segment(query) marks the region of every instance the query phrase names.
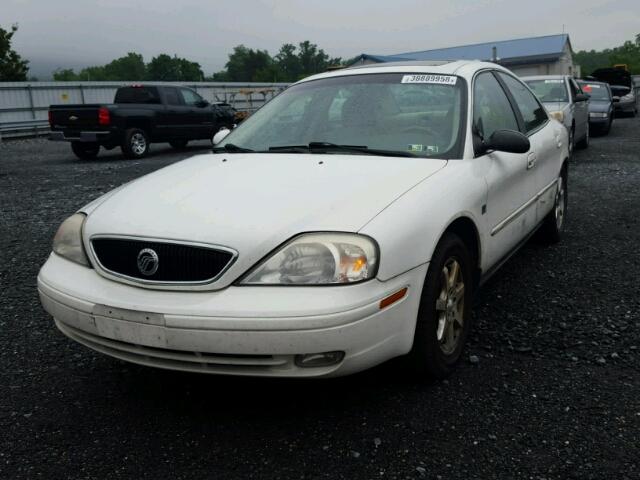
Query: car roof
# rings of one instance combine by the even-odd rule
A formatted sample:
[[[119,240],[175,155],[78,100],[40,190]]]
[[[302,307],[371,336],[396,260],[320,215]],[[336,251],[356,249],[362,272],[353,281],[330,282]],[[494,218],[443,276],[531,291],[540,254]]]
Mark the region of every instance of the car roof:
[[[520,77],[522,81],[533,80],[542,80],[549,79],[549,80],[553,79],[555,80],[564,79],[568,77],[568,75],[537,75],[535,76],[526,76]]]
[[[605,82],[595,80],[583,79],[577,79],[576,81],[579,83],[589,84],[593,84],[609,86],[609,84]]]
[[[447,75],[456,75],[470,79],[477,71],[485,69],[495,69],[510,73],[507,69],[495,63],[479,61],[459,60],[453,61],[408,61],[381,63],[355,66],[314,75],[301,80],[297,83],[302,83],[327,78],[367,74],[388,73],[423,73]]]

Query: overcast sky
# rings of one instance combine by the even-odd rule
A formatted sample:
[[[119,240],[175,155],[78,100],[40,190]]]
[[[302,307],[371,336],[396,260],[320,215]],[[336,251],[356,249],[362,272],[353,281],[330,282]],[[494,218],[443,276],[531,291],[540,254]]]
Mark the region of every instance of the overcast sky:
[[[0,26],[5,27],[18,22],[20,28],[13,45],[21,55],[32,61],[32,74],[41,75],[57,67],[75,67],[103,64],[130,51],[141,52],[147,61],[159,53],[177,54],[200,63],[206,75],[223,68],[229,52],[238,44],[267,50],[274,55],[282,43],[297,43],[307,39],[317,44],[332,56],[351,57],[363,52],[389,54],[497,40],[562,33],[563,27],[570,36],[574,50],[603,48],[616,46],[640,33],[640,0],[476,0],[451,0],[443,1],[393,0],[377,1],[355,0],[146,0],[0,0]]]

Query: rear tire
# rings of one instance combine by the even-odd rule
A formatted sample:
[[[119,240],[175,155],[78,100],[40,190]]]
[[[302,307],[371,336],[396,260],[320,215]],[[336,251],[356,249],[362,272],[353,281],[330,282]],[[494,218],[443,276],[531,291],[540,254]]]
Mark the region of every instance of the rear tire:
[[[131,159],[139,159],[145,157],[149,151],[149,141],[146,133],[144,130],[136,128],[133,128],[126,130],[121,148],[124,156]]]
[[[100,144],[93,142],[72,142],[71,147],[73,152],[79,159],[86,160],[94,159],[98,156],[100,149]]]
[[[575,131],[573,125],[572,127],[569,131],[568,144],[568,150],[569,158],[573,159],[573,153],[575,145],[574,138]]]
[[[180,150],[182,150],[186,148],[188,144],[188,140],[174,140],[169,142],[170,146],[175,149]]]
[[[470,328],[473,280],[472,271],[472,258],[461,238],[452,233],[445,233],[436,248],[429,266],[422,292],[415,330],[413,347],[407,358],[411,371],[420,377],[444,378],[452,373],[460,360]]]
[[[566,213],[568,204],[567,177],[566,169],[558,179],[559,185],[557,189],[553,208],[544,219],[537,236],[540,241],[545,244],[553,244],[557,243],[561,240],[564,230]]]

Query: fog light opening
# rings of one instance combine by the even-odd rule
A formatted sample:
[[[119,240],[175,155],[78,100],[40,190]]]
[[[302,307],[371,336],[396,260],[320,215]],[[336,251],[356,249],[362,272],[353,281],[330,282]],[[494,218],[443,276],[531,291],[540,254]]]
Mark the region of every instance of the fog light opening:
[[[340,363],[343,359],[346,353],[342,351],[334,351],[330,352],[295,355],[295,363],[298,367],[305,368],[310,368],[331,366]]]

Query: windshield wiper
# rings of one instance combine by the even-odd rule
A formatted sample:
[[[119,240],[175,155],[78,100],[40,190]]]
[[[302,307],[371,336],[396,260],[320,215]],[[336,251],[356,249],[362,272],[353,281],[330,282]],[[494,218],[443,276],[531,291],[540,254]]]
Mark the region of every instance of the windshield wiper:
[[[254,150],[238,146],[232,143],[228,143],[221,147],[213,147],[212,150],[214,152],[240,153],[250,153],[254,152]]]
[[[352,152],[369,155],[384,156],[407,157],[415,157],[415,155],[409,152],[392,150],[372,149],[366,146],[354,145],[344,145],[327,142],[311,142],[307,145],[274,146],[269,148],[269,152],[291,152],[295,153],[300,152],[311,152],[324,153],[328,151],[341,152]]]

